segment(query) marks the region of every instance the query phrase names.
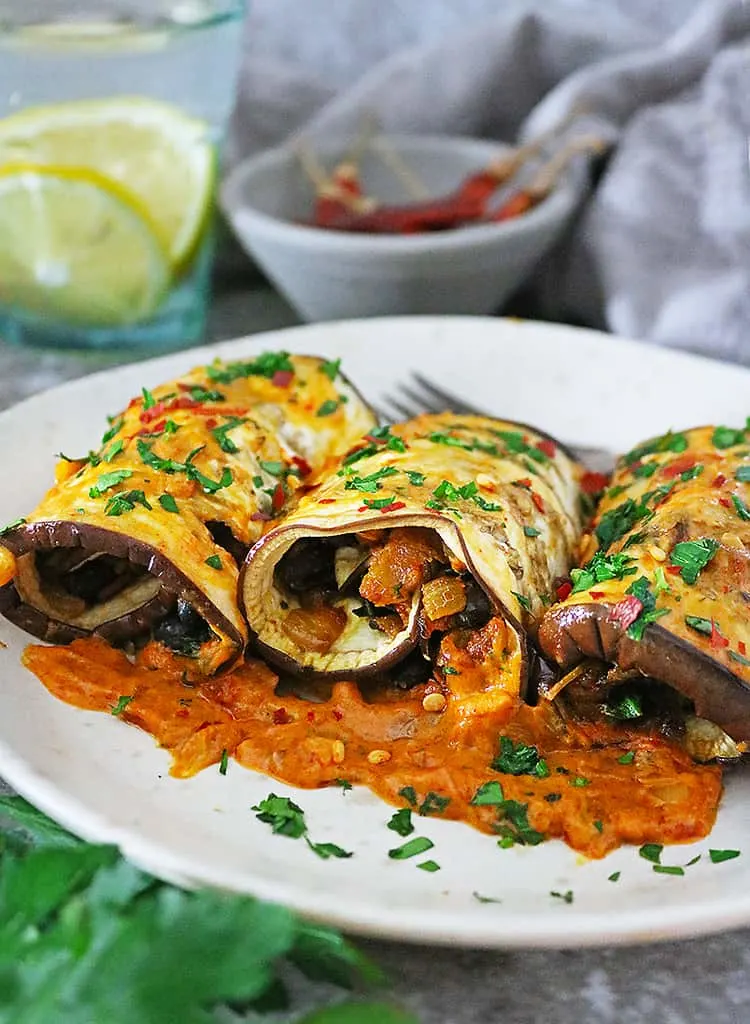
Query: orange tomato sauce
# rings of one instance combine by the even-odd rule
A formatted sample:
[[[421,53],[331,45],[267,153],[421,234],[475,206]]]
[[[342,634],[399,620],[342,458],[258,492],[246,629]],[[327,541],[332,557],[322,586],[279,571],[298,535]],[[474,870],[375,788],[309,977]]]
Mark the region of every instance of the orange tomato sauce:
[[[367,787],[393,805],[408,805],[400,791],[410,786],[421,803],[430,792],[448,800],[441,816],[464,821],[485,832],[496,833],[507,823],[496,807],[471,804],[480,785],[499,781],[505,798],[526,805],[529,826],[549,838],[560,838],[587,857],[598,858],[622,844],[689,842],[711,831],[722,790],[720,768],[695,764],[680,747],[656,733],[608,723],[563,723],[550,703],[470,718],[452,712],[428,713],[422,708],[424,686],[407,691],[371,690],[348,681],[328,687],[319,702],[277,692],[277,676],[266,664],[251,658],[229,673],[195,684],[186,682],[180,660],[158,645],[148,645],[133,662],[99,638],[87,638],[62,647],[29,646],[23,661],[53,695],[77,707],[111,713],[123,696],[132,697],[119,716],[149,733],[172,755],[171,775],[183,779],[221,761],[224,751],[245,767],[302,788],[324,787],[342,780]],[[547,776],[502,774],[491,767],[501,736],[536,747],[550,769]]]

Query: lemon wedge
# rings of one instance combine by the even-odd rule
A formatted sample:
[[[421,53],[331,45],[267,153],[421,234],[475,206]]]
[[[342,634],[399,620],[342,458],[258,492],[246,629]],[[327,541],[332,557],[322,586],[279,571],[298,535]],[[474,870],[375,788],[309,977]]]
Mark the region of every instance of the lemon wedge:
[[[183,270],[193,258],[209,220],[216,174],[216,158],[206,122],[189,117],[172,105],[139,97],[116,97],[111,99],[78,101],[33,107],[0,120],[0,171],[4,165],[22,163],[72,169],[84,168],[107,178],[132,195],[147,212],[175,272]]]
[[[171,281],[169,261],[146,210],[138,208],[132,197],[113,183],[91,171],[47,167],[11,166],[0,169],[0,305],[77,325],[94,326],[123,325],[151,317],[165,297]]]

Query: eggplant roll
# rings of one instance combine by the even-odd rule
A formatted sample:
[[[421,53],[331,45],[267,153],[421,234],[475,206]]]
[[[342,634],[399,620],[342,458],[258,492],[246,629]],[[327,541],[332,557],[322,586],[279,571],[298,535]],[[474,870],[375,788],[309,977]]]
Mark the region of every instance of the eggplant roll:
[[[581,528],[580,467],[550,438],[522,425],[485,418],[447,414],[423,416],[402,425],[373,431],[314,492],[309,494],[253,547],[241,574],[241,602],[257,646],[270,661],[293,673],[337,679],[376,676],[395,665],[403,667],[402,685],[433,678],[447,700],[451,695],[465,702],[466,713],[476,713],[521,695],[527,673],[526,635],[551,599],[556,578],[569,572]],[[487,677],[479,682],[464,662],[480,663]]]
[[[676,691],[693,707],[695,715],[721,728],[733,741],[750,741],[750,430],[702,427],[670,434],[643,443],[621,459],[582,544],[581,568],[572,572],[570,595],[546,614],[538,634],[543,651],[566,670],[589,658],[612,664],[611,681],[618,684],[629,679],[654,680]]]
[[[63,457],[56,470],[57,482],[32,514],[2,532],[0,555],[0,611],[18,625],[46,641],[65,642],[94,632],[113,642],[154,639],[189,659],[187,670],[196,675],[209,675],[241,654],[248,630],[237,605],[238,565],[293,492],[320,473],[375,422],[371,411],[339,372],[338,364],[311,357],[267,352],[243,364],[216,362],[152,391],[145,389],[111,423],[98,449],[83,460]]]

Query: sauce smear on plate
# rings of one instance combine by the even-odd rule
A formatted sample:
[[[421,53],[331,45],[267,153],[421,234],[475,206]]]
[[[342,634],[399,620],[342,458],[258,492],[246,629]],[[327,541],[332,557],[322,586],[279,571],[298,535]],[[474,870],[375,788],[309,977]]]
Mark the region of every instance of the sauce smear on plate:
[[[722,788],[720,768],[695,764],[679,746],[658,733],[619,724],[562,721],[550,702],[469,718],[450,708],[439,714],[423,709],[424,685],[405,691],[361,688],[352,682],[338,682],[315,700],[277,693],[278,676],[261,661],[250,659],[229,673],[195,684],[185,681],[181,659],[153,643],[140,652],[135,662],[94,636],[61,647],[29,646],[23,662],[55,696],[80,708],[113,713],[150,733],[173,756],[172,775],[184,778],[232,756],[242,765],[303,789],[338,784],[364,785],[392,804],[465,822],[500,837],[501,845],[533,845],[547,838],[560,838],[588,857],[599,858],[621,844],[689,842],[706,836],[713,826]]]

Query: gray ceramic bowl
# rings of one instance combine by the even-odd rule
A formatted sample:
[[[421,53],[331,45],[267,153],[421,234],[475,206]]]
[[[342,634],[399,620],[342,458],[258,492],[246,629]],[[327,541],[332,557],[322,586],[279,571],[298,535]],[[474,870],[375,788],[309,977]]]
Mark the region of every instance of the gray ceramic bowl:
[[[221,204],[242,245],[304,319],[310,321],[395,314],[491,314],[526,279],[536,263],[560,236],[582,193],[584,176],[580,165],[567,171],[553,193],[535,209],[515,220],[410,236],[355,234],[314,228],[295,223],[311,216],[313,196],[293,149],[283,148],[262,153],[241,163],[228,177],[221,190]],[[477,171],[505,150],[499,144],[460,137],[391,136],[388,141],[434,196],[451,192],[466,175]],[[385,202],[408,202],[402,183],[374,151],[368,151],[360,163],[365,190]],[[329,168],[347,147],[333,140],[327,144],[316,143],[316,152]]]

